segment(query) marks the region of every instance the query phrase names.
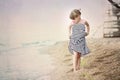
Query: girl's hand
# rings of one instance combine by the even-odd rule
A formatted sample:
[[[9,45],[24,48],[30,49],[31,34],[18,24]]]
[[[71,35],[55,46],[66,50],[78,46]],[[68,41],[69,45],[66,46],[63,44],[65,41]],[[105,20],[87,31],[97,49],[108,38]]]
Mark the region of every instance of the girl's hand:
[[[90,34],[88,32],[84,32],[87,34],[84,36],[88,36]]]
[[[69,40],[71,36],[72,35],[69,35]]]

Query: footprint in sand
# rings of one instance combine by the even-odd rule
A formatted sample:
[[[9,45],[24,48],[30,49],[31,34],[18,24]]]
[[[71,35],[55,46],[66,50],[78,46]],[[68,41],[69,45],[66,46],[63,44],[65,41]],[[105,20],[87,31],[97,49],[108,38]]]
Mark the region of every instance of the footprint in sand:
[[[69,73],[73,72],[73,68],[70,69],[70,70],[65,73]]]
[[[101,59],[112,56],[116,53],[110,53],[112,54],[104,55],[96,58],[99,59]]]
[[[113,62],[104,62],[104,64],[111,64]]]
[[[106,60],[100,59],[96,59],[95,62],[102,62]]]
[[[64,56],[67,57],[72,56],[68,54],[66,55]]]
[[[98,75],[104,72],[95,72],[91,75],[95,75],[93,76]]]
[[[72,66],[74,64],[70,63],[72,64],[68,64],[67,66]]]
[[[63,60],[63,62],[67,62],[73,60],[70,58],[68,59]]]

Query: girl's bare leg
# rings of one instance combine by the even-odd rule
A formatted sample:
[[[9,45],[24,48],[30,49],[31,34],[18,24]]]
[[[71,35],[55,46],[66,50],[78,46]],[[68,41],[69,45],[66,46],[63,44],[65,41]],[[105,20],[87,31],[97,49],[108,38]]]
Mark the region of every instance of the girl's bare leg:
[[[78,70],[80,70],[80,66],[81,58],[81,53],[79,53],[78,56],[77,67]]]
[[[73,68],[74,72],[77,71],[78,59],[78,54],[80,53],[73,51],[74,55],[73,53]]]

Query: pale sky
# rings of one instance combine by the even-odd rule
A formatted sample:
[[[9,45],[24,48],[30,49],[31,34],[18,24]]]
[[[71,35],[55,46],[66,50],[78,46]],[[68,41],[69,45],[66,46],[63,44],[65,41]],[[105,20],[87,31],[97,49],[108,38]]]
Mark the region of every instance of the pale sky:
[[[0,0],[0,34],[1,32],[0,39],[2,41],[9,41],[12,43],[19,43],[32,41],[47,40],[68,40],[68,26],[71,21],[69,18],[69,15],[72,10],[76,8],[81,8],[82,14],[82,18],[86,19],[89,23],[91,28],[91,32],[92,34],[92,30],[98,28],[97,26],[99,26],[103,24],[105,12],[105,6],[107,2],[106,0]]]

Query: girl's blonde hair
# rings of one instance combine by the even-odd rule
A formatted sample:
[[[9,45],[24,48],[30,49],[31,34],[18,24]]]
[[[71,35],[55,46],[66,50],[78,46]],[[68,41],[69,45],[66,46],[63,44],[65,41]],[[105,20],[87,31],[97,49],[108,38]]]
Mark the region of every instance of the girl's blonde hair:
[[[80,15],[81,15],[81,11],[80,13],[81,8],[80,10],[78,9],[74,9],[70,14],[69,18],[73,20]]]

